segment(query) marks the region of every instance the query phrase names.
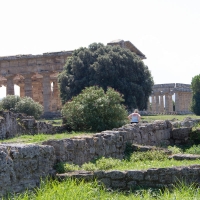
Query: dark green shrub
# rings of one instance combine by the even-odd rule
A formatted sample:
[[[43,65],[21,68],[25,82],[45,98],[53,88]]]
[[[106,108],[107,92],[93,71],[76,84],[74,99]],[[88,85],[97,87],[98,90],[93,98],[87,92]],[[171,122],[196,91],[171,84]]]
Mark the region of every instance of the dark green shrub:
[[[113,128],[122,126],[125,122],[127,115],[127,113],[124,105],[120,104],[124,101],[120,93],[116,92],[113,88],[109,88],[105,93],[103,89],[96,86],[92,86],[94,87],[89,87],[84,89],[81,93],[63,106],[62,113],[66,120],[66,124],[74,130],[87,130],[98,131],[109,130]]]

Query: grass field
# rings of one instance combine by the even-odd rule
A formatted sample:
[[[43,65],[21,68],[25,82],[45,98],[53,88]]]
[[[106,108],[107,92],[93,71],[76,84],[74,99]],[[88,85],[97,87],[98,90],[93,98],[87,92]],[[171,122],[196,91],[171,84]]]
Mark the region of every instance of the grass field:
[[[146,170],[150,168],[164,168],[178,166],[186,166],[196,164],[200,164],[200,160],[180,160],[168,159],[168,155],[167,155],[160,151],[150,151],[146,152],[135,152],[131,153],[131,155],[122,160],[118,159],[111,158],[107,158],[103,157],[91,162],[83,164],[82,166],[66,163],[58,163],[56,168],[59,173],[63,173],[71,171],[82,170],[90,171],[103,170]],[[193,147],[191,147],[187,149],[186,148],[185,153],[189,153]],[[200,153],[200,144],[197,148],[199,149],[199,155]],[[181,150],[180,148],[179,152],[183,152],[182,148]]]
[[[69,179],[64,180],[66,181],[61,182],[54,180],[42,181],[41,186],[33,191],[27,191],[23,193],[14,195],[13,196],[9,195],[1,199],[4,200],[196,200],[200,199],[200,189],[194,185],[187,185],[183,183],[179,183],[172,189],[153,189],[137,188],[134,190],[126,192],[108,189],[101,185],[96,181],[91,182],[87,182]]]
[[[187,118],[198,119],[200,119],[200,116],[192,115],[154,115],[150,116],[141,116],[141,120],[144,121],[153,122],[151,121],[158,120],[175,120],[182,121]]]
[[[72,138],[78,136],[87,136],[92,134],[94,133],[88,132],[73,132],[74,131],[70,132],[53,134],[43,134],[27,135],[22,135],[9,139],[1,140],[1,142],[10,142],[15,143],[36,144],[40,144],[45,141],[52,139],[58,140],[61,139]]]

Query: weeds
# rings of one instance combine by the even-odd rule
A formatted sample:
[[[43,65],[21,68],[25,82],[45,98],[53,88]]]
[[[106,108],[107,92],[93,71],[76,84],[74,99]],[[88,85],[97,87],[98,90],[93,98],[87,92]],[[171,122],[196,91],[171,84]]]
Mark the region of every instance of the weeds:
[[[103,199],[112,200],[110,199],[117,200],[142,200],[140,199],[149,200],[156,200],[161,199],[166,200],[170,200],[174,199],[179,200],[200,199],[200,189],[193,184],[189,185],[184,183],[179,184],[172,189],[167,189],[160,190],[162,189],[142,188],[138,188],[132,191],[125,192],[121,191],[109,190],[105,188],[102,184],[100,184],[96,181],[88,182],[71,179],[67,179],[62,182],[55,180],[50,180],[42,181],[40,187],[33,191],[27,191],[23,193],[10,195],[3,197],[2,200],[25,200],[34,199],[41,200],[45,199],[50,200],[87,200],[92,199],[105,200]]]
[[[180,148],[176,146],[168,146],[168,150],[172,151],[172,155],[173,154],[183,153],[183,150]]]

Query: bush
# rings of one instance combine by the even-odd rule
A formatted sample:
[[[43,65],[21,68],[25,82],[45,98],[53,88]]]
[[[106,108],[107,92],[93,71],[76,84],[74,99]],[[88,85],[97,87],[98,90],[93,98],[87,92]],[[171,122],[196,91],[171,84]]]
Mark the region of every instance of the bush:
[[[24,97],[16,104],[15,109],[17,112],[24,113],[30,116],[34,116],[36,120],[37,119],[41,116],[41,115],[43,111],[43,109],[42,105],[41,105],[37,102],[35,102],[32,98],[28,97]]]
[[[33,116],[37,119],[39,118],[43,111],[43,106],[36,102],[31,98],[29,97],[25,97],[21,98],[18,96],[12,95],[8,95],[2,99],[0,103],[0,108],[4,109],[5,110],[11,110],[9,111],[24,113],[28,115]]]
[[[12,95],[8,95],[2,99],[0,103],[0,107],[2,107],[2,109],[7,110],[13,110],[14,112],[15,108],[15,105],[22,99],[18,96]]]
[[[159,160],[163,160],[167,159],[167,155],[164,152],[156,150],[152,150],[154,151],[140,152],[135,152],[131,155],[130,160],[130,161],[134,162],[143,161],[157,160],[161,161]]]
[[[64,116],[66,120],[66,124],[74,130],[85,130],[98,131],[109,130],[113,128],[122,126],[125,122],[127,117],[127,113],[124,105],[120,104],[124,101],[121,95],[113,89],[109,88],[105,93],[103,89],[96,86],[92,86],[84,89],[80,94],[72,99],[72,101],[67,102],[63,107],[62,112],[63,118]]]
[[[200,145],[198,144],[199,145],[194,145],[188,149],[186,149],[185,153],[190,154],[200,154]]]
[[[176,146],[168,146],[168,148],[167,149],[173,152],[171,153],[174,154],[183,153],[181,149],[182,148],[180,148]]]
[[[101,157],[103,158],[98,159],[95,164],[96,164],[97,168],[100,170],[108,170],[113,168],[117,166],[120,166],[122,162],[122,161],[118,159],[112,158],[111,157],[109,158]]]

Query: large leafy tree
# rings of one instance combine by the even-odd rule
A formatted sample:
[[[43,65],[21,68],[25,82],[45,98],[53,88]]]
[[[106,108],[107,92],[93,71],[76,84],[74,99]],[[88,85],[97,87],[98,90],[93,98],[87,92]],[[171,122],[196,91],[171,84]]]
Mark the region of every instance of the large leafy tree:
[[[192,78],[191,86],[193,95],[192,98],[192,102],[191,109],[196,115],[200,115],[200,74]]]
[[[142,109],[146,109],[147,103],[148,98],[151,93],[153,84],[153,79],[150,72],[148,68],[134,52],[133,54],[130,50],[122,48],[119,46],[105,46],[100,43],[93,43],[87,48],[80,48],[74,51],[72,56],[68,59],[63,71],[59,76],[58,80],[60,85],[61,98],[63,103],[71,99],[72,97],[77,95],[86,87],[97,85],[101,87],[106,91],[107,87],[111,87],[123,94],[125,100],[124,104],[126,105],[128,109],[137,108]]]

